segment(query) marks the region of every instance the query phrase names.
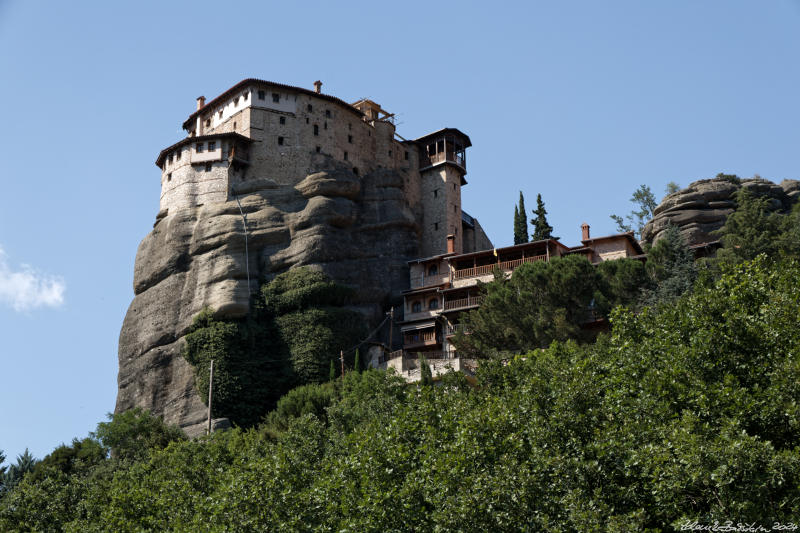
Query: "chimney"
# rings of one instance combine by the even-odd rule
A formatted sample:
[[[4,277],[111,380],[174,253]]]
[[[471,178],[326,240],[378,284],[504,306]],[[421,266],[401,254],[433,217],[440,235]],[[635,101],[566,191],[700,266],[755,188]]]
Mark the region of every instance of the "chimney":
[[[582,233],[582,240],[585,241],[590,239],[590,226],[586,223],[585,222],[581,225]]]
[[[315,91],[317,94],[321,93],[322,82],[319,80],[318,80],[314,82]]]
[[[451,235],[447,235],[447,253],[454,253],[455,249],[455,239],[454,235],[450,234]]]
[[[205,97],[203,96],[201,96],[197,98],[197,110],[199,110],[203,108],[205,104]]]

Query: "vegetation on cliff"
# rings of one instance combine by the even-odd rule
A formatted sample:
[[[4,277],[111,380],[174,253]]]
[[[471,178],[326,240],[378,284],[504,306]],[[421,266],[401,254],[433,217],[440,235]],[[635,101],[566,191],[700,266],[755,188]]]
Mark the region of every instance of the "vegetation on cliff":
[[[363,315],[345,308],[353,290],[333,282],[323,273],[306,268],[289,270],[262,286],[260,293],[255,297],[250,315],[245,320],[217,320],[209,309],[197,316],[186,338],[184,357],[195,367],[195,383],[202,400],[207,403],[210,360],[214,360],[214,399],[212,407],[214,416],[229,418],[234,424],[248,427],[257,423],[268,412],[274,408],[281,397],[294,387],[310,383],[320,383],[328,379],[330,364],[342,349],[349,349],[367,334]]]

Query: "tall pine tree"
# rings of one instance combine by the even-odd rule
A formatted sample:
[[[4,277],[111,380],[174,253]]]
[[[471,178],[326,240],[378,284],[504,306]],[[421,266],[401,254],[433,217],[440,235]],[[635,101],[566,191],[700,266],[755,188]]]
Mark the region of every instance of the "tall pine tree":
[[[541,194],[537,194],[537,207],[533,212],[535,218],[530,222],[534,227],[532,239],[534,241],[549,239],[559,239],[557,237],[552,236],[553,227],[548,224],[546,217],[547,212],[541,197]]]
[[[529,236],[527,226],[528,223],[523,194],[520,190],[519,204],[515,211],[518,215],[515,215],[514,238],[514,244],[520,244],[529,242]]]

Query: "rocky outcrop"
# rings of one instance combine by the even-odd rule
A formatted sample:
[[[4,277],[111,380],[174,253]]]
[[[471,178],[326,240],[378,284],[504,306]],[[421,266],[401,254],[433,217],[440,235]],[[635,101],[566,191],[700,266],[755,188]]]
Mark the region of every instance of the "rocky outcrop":
[[[295,186],[279,186],[267,179],[246,180],[235,188],[247,219],[249,264],[246,260],[244,222],[235,199],[227,202],[159,213],[154,228],[138,247],[134,272],[134,296],[120,333],[117,413],[138,405],[164,416],[166,422],[179,425],[191,435],[203,431],[206,408],[195,392],[192,369],[181,355],[185,335],[195,315],[205,307],[213,308],[219,317],[240,317],[248,313],[249,291],[258,289],[259,280],[267,280],[290,268],[303,265],[318,268],[336,280],[357,289],[355,305],[368,316],[377,317],[388,302],[405,288],[408,282],[407,259],[418,256],[420,215],[409,202],[403,174],[383,169],[361,177],[333,166],[307,176]]]
[[[800,195],[800,180],[783,180],[780,185],[760,178],[740,179],[729,177],[717,177],[693,182],[687,188],[666,196],[654,211],[654,218],[644,226],[641,236],[643,241],[651,244],[658,240],[669,224],[676,225],[689,244],[695,244],[714,241],[720,238],[712,233],[721,228],[727,218],[735,209],[735,193],[742,188],[747,189],[758,195],[769,197],[773,208],[782,211],[788,210]]]

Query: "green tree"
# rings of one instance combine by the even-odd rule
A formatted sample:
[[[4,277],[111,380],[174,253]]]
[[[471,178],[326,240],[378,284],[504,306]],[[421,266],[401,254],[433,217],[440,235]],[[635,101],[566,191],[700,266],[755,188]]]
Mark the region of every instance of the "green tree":
[[[418,362],[420,366],[420,386],[429,386],[433,385],[433,377],[431,368],[426,358],[421,354]]]
[[[652,219],[655,209],[658,205],[652,192],[649,186],[644,184],[634,191],[630,200],[635,206],[631,213],[624,218],[618,215],[609,216],[616,222],[618,231],[623,232],[628,232],[632,231],[636,234],[637,238],[641,236],[641,232],[645,224]],[[626,218],[628,222],[625,222]]]
[[[26,447],[24,452],[17,456],[16,463],[9,465],[2,475],[2,489],[4,493],[12,492],[26,475],[33,471],[38,461],[30,452]]]
[[[333,359],[332,358],[330,362],[329,373],[329,381],[333,382],[336,378],[336,370],[335,363]]]
[[[671,304],[678,298],[689,291],[697,278],[698,273],[693,253],[688,247],[677,226],[669,225],[662,236],[650,250],[645,268],[649,279],[648,286],[643,290],[640,305],[664,305]]]
[[[135,461],[144,459],[153,451],[166,447],[170,442],[186,440],[184,433],[178,427],[166,425],[161,418],[153,416],[150,412],[137,407],[121,413],[108,414],[108,421],[99,423],[95,432],[91,433],[90,437],[99,441],[106,450],[110,451],[112,457],[121,460]],[[96,453],[90,446],[89,453]]]
[[[681,188],[679,184],[673,181],[670,181],[666,186],[665,191],[667,195],[677,192],[681,190]]]
[[[523,193],[520,190],[519,204],[515,206],[514,225],[514,244],[520,244],[529,242],[527,213],[526,212]]]
[[[650,280],[646,272],[644,264],[638,260],[626,258],[601,262],[595,267],[601,279],[601,283],[595,295],[596,305],[601,312],[605,313],[614,307],[621,306],[636,309],[644,291],[650,286]]]
[[[541,194],[537,194],[537,208],[532,212],[535,216],[531,223],[534,227],[532,239],[534,241],[549,239],[559,239],[556,237],[552,236],[553,227],[548,224],[546,216],[547,212],[541,197]]]
[[[358,347],[355,351],[354,358],[354,367],[353,367],[355,372],[358,373],[361,371],[361,358],[360,353]]]
[[[40,480],[47,475],[48,470],[56,470],[67,475],[86,472],[106,459],[108,451],[98,440],[90,437],[80,440],[74,438],[70,446],[62,444],[37,463],[33,471],[33,480]]]
[[[797,210],[788,216],[780,213],[770,198],[756,195],[743,188],[736,192],[736,209],[726,220],[725,225],[718,231],[723,248],[717,252],[717,260],[721,263],[733,264],[752,259],[762,253],[776,258],[781,252],[796,253],[797,249],[790,235],[797,232]]]
[[[479,309],[470,312],[465,319],[470,335],[457,335],[454,340],[459,349],[477,355],[487,356],[495,352],[523,353],[533,349],[545,347],[555,340],[564,340],[572,338],[587,338],[587,334],[580,329],[580,324],[585,321],[589,307],[600,283],[599,275],[589,261],[582,257],[573,255],[547,262],[526,263],[517,268],[511,278],[507,279],[498,272],[494,282],[483,286],[485,298]]]

